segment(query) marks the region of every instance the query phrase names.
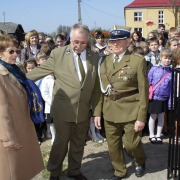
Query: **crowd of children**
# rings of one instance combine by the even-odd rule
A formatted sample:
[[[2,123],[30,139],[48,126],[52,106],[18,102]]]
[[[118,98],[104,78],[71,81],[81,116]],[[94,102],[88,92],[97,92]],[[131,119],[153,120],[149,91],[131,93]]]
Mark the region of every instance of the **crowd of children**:
[[[179,69],[180,65],[180,50],[179,46],[180,42],[180,32],[178,28],[171,27],[168,34],[165,33],[165,26],[161,23],[158,28],[158,33],[150,32],[147,39],[143,38],[140,32],[134,31],[131,36],[131,42],[128,48],[129,51],[144,56],[147,62],[147,72],[149,83],[152,89],[153,93],[152,99],[149,100],[148,114],[147,116],[149,120],[148,124],[149,132],[149,138],[152,144],[162,144],[161,134],[163,130],[164,135],[168,135],[167,117],[168,107],[170,107],[171,91],[171,67],[173,66]],[[56,35],[55,42],[51,36],[48,36],[41,32],[39,33],[34,30],[26,33],[25,40],[20,43],[22,47],[21,55],[17,57],[17,62],[21,62],[24,66],[27,73],[46,62],[52,50],[56,48],[60,48],[70,43],[70,40],[66,32],[61,32],[63,33]],[[48,138],[52,138],[51,143],[52,145],[55,138],[55,133],[56,131],[53,122],[53,120],[50,115],[50,108],[54,83],[54,78],[53,74],[50,75],[35,82],[39,88],[41,92],[45,107],[44,110],[44,115],[45,123],[41,124],[35,124],[34,123],[38,139],[40,145],[43,140],[44,134],[42,134],[42,129],[46,131],[46,135]],[[95,52],[101,56],[111,53],[111,44],[107,42],[106,44],[104,41],[104,36],[102,32],[96,30],[95,35],[95,41],[88,41],[88,47],[95,51]],[[89,132],[90,136],[94,141],[98,142],[102,142],[106,140],[99,131],[95,128],[94,123],[92,118],[90,118],[90,127]],[[155,138],[154,132],[156,119],[158,119],[157,128],[157,133]]]
[[[165,27],[162,23],[158,28],[159,32],[158,33],[150,32],[148,35],[148,41],[141,41],[136,37],[139,33],[133,32],[131,44],[128,49],[134,53],[140,54],[144,56],[147,62],[147,70],[149,83],[151,90],[153,94],[152,99],[149,100],[148,115],[147,114],[148,119],[149,137],[150,142],[154,144],[163,144],[161,136],[162,130],[164,135],[168,135],[168,129],[167,114],[170,110],[171,88],[171,66],[178,68],[180,65],[180,51],[179,47],[180,39],[180,33],[179,29],[174,27],[170,28],[169,34],[164,34]],[[157,128],[157,132],[156,136],[154,135],[155,127],[155,122],[158,118]]]

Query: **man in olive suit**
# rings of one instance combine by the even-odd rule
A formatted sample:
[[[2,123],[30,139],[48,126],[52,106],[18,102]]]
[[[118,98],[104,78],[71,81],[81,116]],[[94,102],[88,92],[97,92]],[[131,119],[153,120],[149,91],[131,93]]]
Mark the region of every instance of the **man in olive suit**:
[[[102,92],[100,101],[99,106],[103,106],[103,113],[106,133],[107,143],[108,143],[110,159],[115,171],[113,176],[108,180],[120,180],[127,175],[126,163],[125,162],[123,150],[123,143],[129,155],[134,156],[135,164],[135,174],[139,177],[143,175],[145,168],[145,164],[146,156],[143,149],[141,141],[142,131],[144,127],[146,120],[147,111],[148,103],[148,97],[149,93],[148,89],[147,66],[144,57],[138,54],[131,54],[127,49],[129,45],[130,41],[130,34],[131,28],[122,26],[114,25],[110,32],[110,40],[112,51],[114,53],[107,55],[106,59],[101,58],[99,62],[99,67],[98,71],[99,75],[101,90]],[[100,117],[95,117],[95,124],[98,129],[102,128],[101,127],[100,122]],[[122,134],[124,129],[124,131],[123,142],[122,144]]]
[[[100,96],[100,91],[99,80],[97,71],[99,56],[91,50],[86,48],[89,37],[89,30],[87,26],[78,24],[75,24],[72,28],[70,33],[71,43],[70,45],[53,50],[47,62],[27,74],[27,77],[35,81],[44,77],[54,72],[55,82],[51,105],[51,116],[55,125],[56,131],[56,136],[51,152],[47,168],[51,173],[50,180],[58,180],[62,169],[62,164],[68,150],[68,143],[70,142],[68,157],[68,166],[67,175],[77,180],[88,180],[80,171],[83,154],[85,138],[89,125],[89,120],[90,104],[92,105],[93,111],[97,115],[101,116],[101,109],[97,106]]]

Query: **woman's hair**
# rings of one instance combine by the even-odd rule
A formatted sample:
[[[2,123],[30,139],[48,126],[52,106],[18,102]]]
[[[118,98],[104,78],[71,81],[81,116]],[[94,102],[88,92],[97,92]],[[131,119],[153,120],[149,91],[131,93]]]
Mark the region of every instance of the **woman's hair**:
[[[162,44],[164,44],[164,40],[163,35],[161,33],[157,33],[156,36],[158,39],[158,40],[162,40],[163,42]]]
[[[138,42],[140,42],[141,36],[141,32],[137,31],[134,31],[131,35],[131,37],[130,37],[132,41],[133,44],[135,44],[135,41],[133,36],[135,35],[133,34],[137,34],[138,38]]]
[[[0,53],[2,53],[6,48],[10,47],[14,47],[19,48],[19,46],[18,41],[14,38],[13,38],[6,34],[2,35],[0,37]]]
[[[47,58],[47,55],[43,52],[39,52],[36,57],[36,61],[38,61],[42,58]]]
[[[100,39],[104,39],[104,34],[100,31],[95,34],[95,39],[102,38]]]
[[[35,36],[37,36],[39,42],[39,37],[37,31],[33,30],[31,32],[30,30],[27,34],[26,32],[25,39],[26,42],[28,42],[26,43],[30,45],[30,37]]]
[[[131,51],[134,53],[139,54],[143,56],[144,56],[144,50],[140,47],[133,47],[135,48]]]
[[[179,42],[177,41],[179,40],[174,37],[170,38],[169,38],[166,44],[166,47],[170,48],[168,47],[170,47],[172,42],[175,41]]]
[[[166,47],[167,48],[162,48],[162,50],[161,50],[159,55],[160,57],[164,56],[173,58],[173,54],[171,50],[170,49]]]
[[[149,34],[153,34],[153,35],[155,39],[156,35],[155,33],[151,31],[151,32],[148,33],[148,40],[149,38]]]
[[[27,64],[35,64],[36,68],[38,65],[35,59],[29,59],[25,62],[24,67],[26,70]]]
[[[59,38],[62,40],[66,40],[64,35],[60,34],[59,34],[55,37],[55,41]]]

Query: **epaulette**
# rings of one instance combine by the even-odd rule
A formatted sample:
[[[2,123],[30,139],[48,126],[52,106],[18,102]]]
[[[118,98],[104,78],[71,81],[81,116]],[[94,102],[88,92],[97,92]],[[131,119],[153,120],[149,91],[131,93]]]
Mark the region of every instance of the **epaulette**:
[[[143,57],[145,57],[139,54],[135,53],[133,54],[136,55],[142,58]]]

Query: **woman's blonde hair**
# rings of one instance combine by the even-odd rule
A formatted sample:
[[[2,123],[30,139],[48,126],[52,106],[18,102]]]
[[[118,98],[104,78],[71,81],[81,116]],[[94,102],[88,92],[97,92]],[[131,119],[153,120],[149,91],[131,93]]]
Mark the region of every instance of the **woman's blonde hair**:
[[[6,48],[10,47],[14,47],[19,48],[19,46],[18,41],[14,38],[13,38],[6,34],[2,35],[0,37],[0,53],[2,53]]]
[[[35,36],[37,36],[39,42],[39,37],[37,31],[33,30],[31,32],[30,30],[27,34],[26,32],[25,39],[26,42],[28,42],[26,43],[30,45],[30,37]]]

